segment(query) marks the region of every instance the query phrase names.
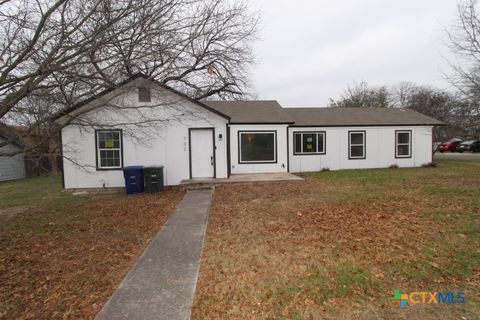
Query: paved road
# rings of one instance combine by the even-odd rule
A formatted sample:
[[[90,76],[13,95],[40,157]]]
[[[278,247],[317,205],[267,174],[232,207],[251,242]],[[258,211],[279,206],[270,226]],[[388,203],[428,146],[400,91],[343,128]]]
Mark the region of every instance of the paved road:
[[[448,152],[444,153],[436,152],[433,159],[438,160],[446,159],[451,160],[465,160],[476,161],[480,161],[480,153],[471,153],[467,152],[461,153],[452,153]]]
[[[191,308],[193,301],[198,274],[201,255],[213,190],[194,190],[187,193],[165,225],[150,244],[115,292],[96,317],[97,320],[113,319],[132,320],[148,320],[152,319],[179,320],[190,319]]]

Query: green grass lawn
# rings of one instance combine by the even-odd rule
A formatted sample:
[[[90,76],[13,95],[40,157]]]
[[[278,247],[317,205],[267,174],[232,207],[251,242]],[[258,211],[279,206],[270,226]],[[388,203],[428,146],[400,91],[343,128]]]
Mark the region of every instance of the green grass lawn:
[[[74,199],[68,194],[60,192],[61,190],[61,178],[57,177],[36,177],[25,179],[1,182],[0,183],[0,209],[19,207],[27,207],[27,206],[40,204],[46,202],[45,199],[54,198],[55,200],[60,199]]]
[[[304,183],[232,186],[217,188],[212,206],[193,312],[193,319],[475,319],[480,315],[480,162],[444,160],[435,168],[414,168],[334,171],[306,174]],[[466,303],[454,305],[422,304],[409,304],[402,309],[390,301],[396,289],[405,294],[415,291],[464,291]]]
[[[131,196],[121,193],[95,193],[75,196],[68,192],[62,191],[60,178],[50,177],[40,177],[0,183],[0,319],[84,319],[93,318],[113,292],[129,269],[151,239],[156,234],[182,197],[183,193],[178,190],[170,190],[155,194],[144,194]]]

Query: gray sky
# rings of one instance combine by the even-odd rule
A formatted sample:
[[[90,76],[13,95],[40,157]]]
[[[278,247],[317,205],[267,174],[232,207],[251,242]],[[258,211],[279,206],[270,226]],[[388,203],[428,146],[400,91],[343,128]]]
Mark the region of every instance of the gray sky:
[[[348,85],[364,80],[371,85],[392,85],[402,81],[408,81],[445,88],[449,87],[443,75],[449,70],[446,60],[452,57],[446,46],[447,40],[445,29],[454,23],[456,15],[456,0],[254,0],[250,0],[251,9],[262,11],[260,39],[255,45],[255,52],[257,63],[252,72],[253,83],[259,99],[276,99],[284,106],[326,106],[330,97],[335,99],[339,97]]]

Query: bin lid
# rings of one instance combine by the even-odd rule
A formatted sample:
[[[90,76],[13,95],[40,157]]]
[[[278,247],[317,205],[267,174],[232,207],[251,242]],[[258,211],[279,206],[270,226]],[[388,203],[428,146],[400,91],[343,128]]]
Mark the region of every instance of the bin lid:
[[[144,167],[144,169],[162,169],[164,168],[163,164],[162,166],[152,166]]]
[[[124,171],[139,170],[143,170],[144,168],[144,166],[127,166],[123,168]]]

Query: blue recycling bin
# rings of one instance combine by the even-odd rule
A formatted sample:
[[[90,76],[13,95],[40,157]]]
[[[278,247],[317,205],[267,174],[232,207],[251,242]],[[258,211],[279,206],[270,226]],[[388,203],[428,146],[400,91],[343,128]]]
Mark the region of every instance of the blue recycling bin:
[[[131,194],[140,193],[144,191],[144,181],[143,176],[144,166],[128,166],[123,168],[125,183],[126,193]]]

